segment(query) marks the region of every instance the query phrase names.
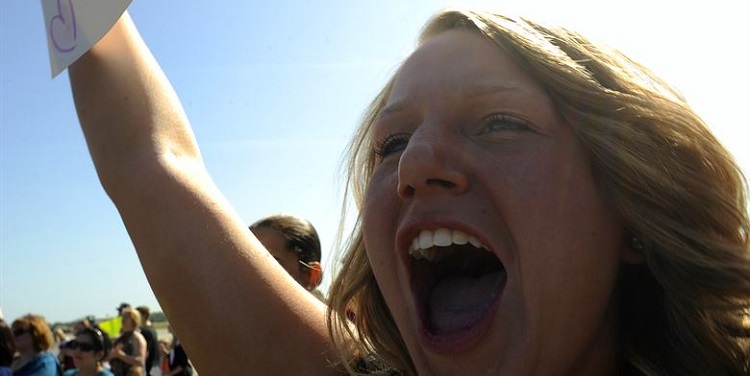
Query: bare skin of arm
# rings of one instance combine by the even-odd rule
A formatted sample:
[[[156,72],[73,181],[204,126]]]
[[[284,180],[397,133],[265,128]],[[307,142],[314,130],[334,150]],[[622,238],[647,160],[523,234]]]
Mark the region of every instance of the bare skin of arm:
[[[199,371],[208,375],[244,375],[251,371],[255,374],[322,375],[342,373],[340,368],[332,368],[329,361],[334,359],[325,324],[325,307],[295,282],[266,251],[219,191],[206,170],[187,118],[173,89],[126,13],[103,39],[69,69],[71,84],[79,119],[101,183],[120,213],[153,290]]]

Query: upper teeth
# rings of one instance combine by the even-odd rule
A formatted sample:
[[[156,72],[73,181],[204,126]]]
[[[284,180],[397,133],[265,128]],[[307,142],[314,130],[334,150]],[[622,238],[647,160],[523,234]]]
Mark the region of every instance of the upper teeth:
[[[426,259],[430,261],[435,261],[439,256],[438,250],[434,247],[445,247],[453,244],[458,245],[464,245],[468,243],[477,248],[486,250],[486,247],[475,238],[467,234],[457,230],[453,230],[445,228],[439,228],[434,230],[422,230],[413,240],[409,250],[409,254],[416,259]]]

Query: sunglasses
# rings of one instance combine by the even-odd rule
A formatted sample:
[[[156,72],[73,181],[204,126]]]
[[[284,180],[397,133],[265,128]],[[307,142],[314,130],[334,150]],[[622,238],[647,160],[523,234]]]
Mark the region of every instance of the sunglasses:
[[[29,330],[25,329],[14,329],[12,332],[13,336],[18,337],[24,334],[29,332]]]
[[[76,340],[71,340],[73,341],[68,342],[66,346],[67,348],[75,350],[77,349],[81,351],[88,352],[95,351],[97,347],[93,344],[84,342],[80,342]]]

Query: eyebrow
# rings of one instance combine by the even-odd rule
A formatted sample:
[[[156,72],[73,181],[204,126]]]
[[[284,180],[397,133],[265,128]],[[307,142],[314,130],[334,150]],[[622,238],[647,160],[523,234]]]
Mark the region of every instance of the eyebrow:
[[[460,98],[468,99],[512,91],[522,91],[522,89],[517,86],[510,86],[504,83],[496,82],[480,82],[467,85],[457,88],[457,91],[461,93]],[[386,106],[379,111],[377,118],[381,118],[389,116],[402,111],[411,100],[407,97],[406,99],[402,99]]]

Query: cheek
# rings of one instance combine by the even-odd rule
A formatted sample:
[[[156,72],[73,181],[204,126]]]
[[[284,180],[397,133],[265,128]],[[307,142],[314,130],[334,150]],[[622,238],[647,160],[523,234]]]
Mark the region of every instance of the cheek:
[[[400,202],[397,193],[397,182],[396,173],[375,172],[369,183],[365,195],[365,200],[362,212],[362,229],[365,244],[371,263],[376,262],[381,258],[384,249],[393,250]],[[384,252],[389,255],[394,252]]]
[[[534,189],[518,195],[519,203],[528,202],[517,207],[510,221],[519,252],[519,264],[523,294],[526,298],[526,304],[541,332],[548,333],[550,338],[565,338],[557,345],[586,342],[596,329],[596,323],[607,322],[613,303],[613,293],[620,262],[619,257],[622,234],[622,227],[599,192],[587,163],[579,158],[569,158],[535,171],[548,171],[535,177]],[[571,325],[576,325],[580,329],[573,334],[569,333]]]
[[[298,261],[296,254],[285,250],[284,253],[279,253],[275,256],[279,259],[282,266],[294,279],[299,281],[301,278],[301,273]]]
[[[24,335],[22,336],[14,339],[15,343],[17,347],[26,348],[30,347],[33,343],[31,339],[28,335]]]
[[[376,173],[371,180],[365,195],[365,204],[362,211],[362,225],[363,239],[370,265],[386,300],[394,294],[389,292],[398,287],[399,273],[397,254],[395,247],[395,237],[398,224],[400,203],[397,193],[395,174],[388,176]]]

